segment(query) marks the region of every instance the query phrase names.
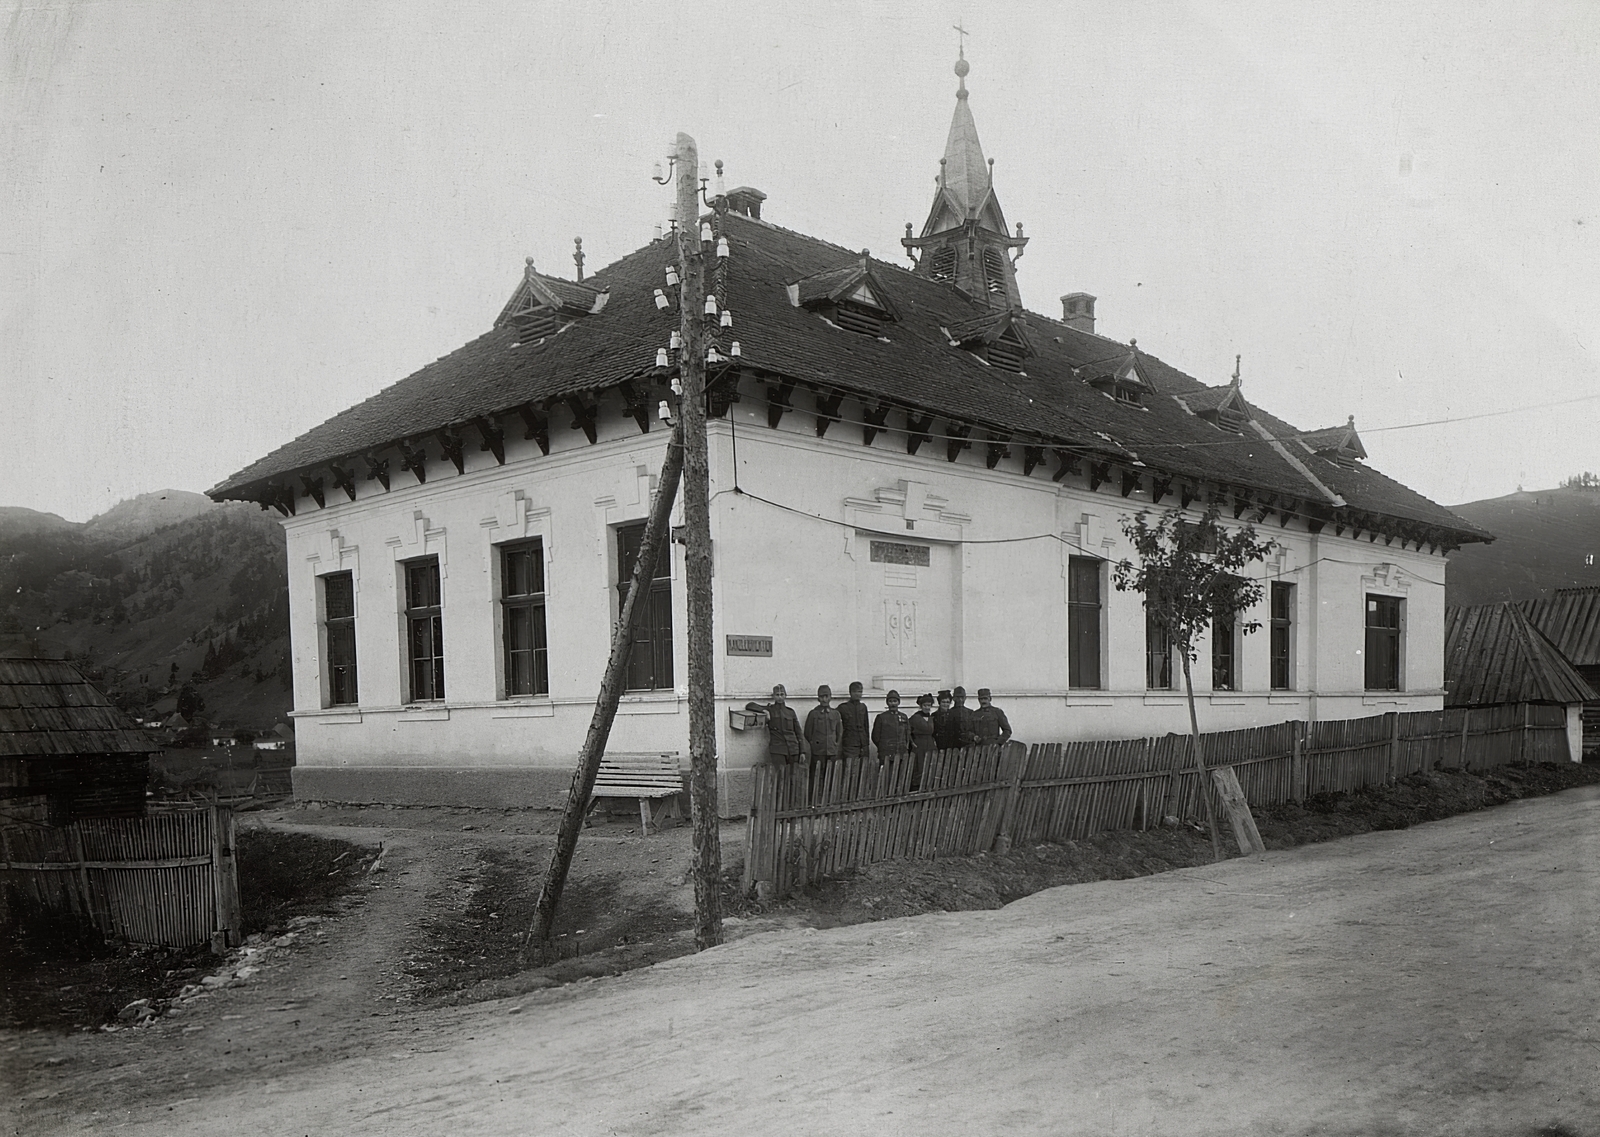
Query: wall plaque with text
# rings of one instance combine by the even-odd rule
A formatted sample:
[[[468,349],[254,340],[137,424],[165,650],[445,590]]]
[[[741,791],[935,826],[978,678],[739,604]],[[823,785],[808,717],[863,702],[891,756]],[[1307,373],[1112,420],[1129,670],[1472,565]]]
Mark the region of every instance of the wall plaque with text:
[[[745,636],[727,635],[726,640],[727,656],[769,657],[773,656],[773,638],[769,636]]]

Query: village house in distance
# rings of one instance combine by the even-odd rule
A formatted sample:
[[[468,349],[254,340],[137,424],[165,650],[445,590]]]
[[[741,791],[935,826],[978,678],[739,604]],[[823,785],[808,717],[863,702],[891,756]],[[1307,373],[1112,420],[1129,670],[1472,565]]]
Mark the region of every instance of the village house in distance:
[[[782,681],[803,711],[817,685],[863,681],[874,714],[891,687],[906,697],[957,684],[990,687],[1023,741],[1134,737],[1188,729],[1180,669],[1134,593],[1115,592],[1108,569],[1129,551],[1119,519],[1141,509],[1220,502],[1227,524],[1254,522],[1282,546],[1264,566],[1258,633],[1214,627],[1196,669],[1203,730],[1441,707],[1445,569],[1450,551],[1491,535],[1369,467],[1353,423],[1305,432],[1248,403],[1238,381],[1206,386],[1143,350],[1096,335],[1093,295],[1071,292],[1058,319],[1023,309],[1014,264],[1027,239],[1004,218],[969,105],[964,58],[936,193],[925,224],[902,239],[910,268],[781,228],[782,204],[747,186],[718,194],[706,215],[708,292],[716,302],[708,380],[718,737],[726,815],[744,812],[751,766],[765,755],[764,733],[743,730],[742,708]],[[231,476],[209,494],[278,509],[288,536],[299,797],[325,800],[546,805],[566,790],[591,713],[668,433],[657,417],[676,370],[676,244],[669,233],[593,275],[561,280],[529,266],[490,331]],[[682,549],[662,558],[636,638],[611,750],[688,752]]]

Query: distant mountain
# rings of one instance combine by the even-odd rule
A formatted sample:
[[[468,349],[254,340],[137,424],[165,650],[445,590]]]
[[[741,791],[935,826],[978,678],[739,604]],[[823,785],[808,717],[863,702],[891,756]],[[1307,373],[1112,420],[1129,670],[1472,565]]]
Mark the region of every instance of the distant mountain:
[[[83,526],[86,533],[99,536],[132,539],[164,527],[225,508],[202,494],[186,491],[165,490],[141,495],[120,502],[107,511],[92,518]]]
[[[125,709],[142,717],[171,713],[181,697],[191,709],[197,695],[204,708],[198,716],[218,726],[263,729],[284,718],[290,707],[285,543],[281,526],[253,505],[214,503],[200,494],[167,491],[131,498],[82,525],[21,508],[0,508],[0,655],[38,654],[72,658]]]
[[[59,532],[79,528],[77,524],[66,520],[53,513],[46,513],[20,507],[0,506],[0,538],[37,533]]]
[[[1465,546],[1450,557],[1446,578],[1446,601],[1453,606],[1542,597],[1561,587],[1600,586],[1600,487],[1568,487],[1526,492],[1451,507],[1452,511],[1497,535],[1494,544]]]

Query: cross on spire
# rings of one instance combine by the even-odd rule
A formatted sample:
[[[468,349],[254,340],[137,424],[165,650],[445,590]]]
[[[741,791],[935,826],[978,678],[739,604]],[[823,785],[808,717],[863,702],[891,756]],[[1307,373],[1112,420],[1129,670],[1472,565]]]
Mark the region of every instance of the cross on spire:
[[[969,33],[958,22],[958,24],[951,27],[958,32],[958,52],[960,57],[964,59],[964,39]]]

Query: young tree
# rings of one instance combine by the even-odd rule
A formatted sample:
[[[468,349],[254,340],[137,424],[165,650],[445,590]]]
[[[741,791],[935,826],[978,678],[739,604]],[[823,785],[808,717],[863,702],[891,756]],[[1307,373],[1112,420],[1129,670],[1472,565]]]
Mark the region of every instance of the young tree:
[[[1166,632],[1171,646],[1180,652],[1193,741],[1194,757],[1214,851],[1220,860],[1220,841],[1206,776],[1191,673],[1196,636],[1218,619],[1236,625],[1238,614],[1261,600],[1262,585],[1241,575],[1247,565],[1261,561],[1277,546],[1273,541],[1258,538],[1252,525],[1230,533],[1219,522],[1219,505],[1212,500],[1198,522],[1188,520],[1181,509],[1168,509],[1153,521],[1147,509],[1121,523],[1138,557],[1138,565],[1125,558],[1115,566],[1113,579],[1117,590],[1141,592],[1149,617]],[[1161,816],[1170,814],[1176,790],[1175,775]],[[1258,629],[1259,621],[1238,625],[1247,633]]]

